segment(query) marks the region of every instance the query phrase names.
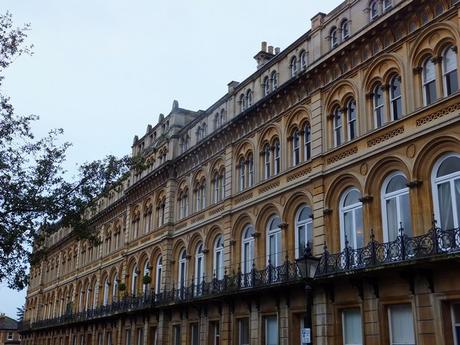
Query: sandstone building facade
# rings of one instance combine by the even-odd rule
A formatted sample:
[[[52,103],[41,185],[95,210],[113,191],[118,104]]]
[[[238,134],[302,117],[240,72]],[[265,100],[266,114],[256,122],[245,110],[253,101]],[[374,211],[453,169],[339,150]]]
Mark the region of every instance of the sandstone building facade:
[[[171,111],[132,143],[133,155],[144,155],[149,169],[133,172],[124,185],[99,201],[98,210],[89,215],[103,242],[98,248],[75,238],[69,229],[62,229],[48,238],[49,256],[32,268],[21,340],[26,344],[62,345],[227,344],[275,345],[312,344],[460,344],[460,281],[458,258],[460,251],[460,101],[458,90],[458,45],[460,41],[460,9],[458,0],[346,0],[329,14],[320,13],[312,18],[311,29],[282,51],[262,43],[261,51],[255,56],[258,70],[242,82],[228,83],[228,93],[203,112],[183,109],[175,101]],[[309,251],[318,259],[316,272],[306,273],[306,262],[315,262]]]

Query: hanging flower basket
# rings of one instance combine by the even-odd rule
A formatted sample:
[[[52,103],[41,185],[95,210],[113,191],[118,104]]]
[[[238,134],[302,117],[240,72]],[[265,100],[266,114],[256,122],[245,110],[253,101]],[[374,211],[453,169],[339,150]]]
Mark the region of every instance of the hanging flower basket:
[[[125,291],[126,289],[126,284],[124,283],[120,283],[118,287],[119,290],[121,291]]]
[[[145,284],[146,285],[151,283],[151,277],[148,275],[144,275],[143,280],[143,284]]]

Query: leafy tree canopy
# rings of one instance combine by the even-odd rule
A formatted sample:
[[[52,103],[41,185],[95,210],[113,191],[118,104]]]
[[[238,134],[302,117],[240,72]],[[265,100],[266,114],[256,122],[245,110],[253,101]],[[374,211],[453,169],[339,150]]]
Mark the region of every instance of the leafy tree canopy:
[[[82,217],[84,211],[94,206],[97,198],[107,192],[126,177],[135,162],[126,156],[120,159],[110,155],[104,159],[84,164],[79,167],[76,177],[69,179],[68,174],[63,167],[70,144],[62,141],[63,129],[50,130],[46,136],[38,138],[32,133],[32,126],[39,118],[34,115],[17,115],[10,100],[2,91],[5,71],[15,59],[24,54],[31,54],[32,47],[26,45],[27,32],[30,30],[29,25],[15,27],[10,13],[0,14],[0,282],[6,282],[10,288],[22,289],[27,286],[28,278],[27,273],[29,262],[34,263],[46,254],[46,249],[41,246],[46,235],[59,227],[71,227],[80,238],[86,238],[93,241],[98,241],[88,220]]]

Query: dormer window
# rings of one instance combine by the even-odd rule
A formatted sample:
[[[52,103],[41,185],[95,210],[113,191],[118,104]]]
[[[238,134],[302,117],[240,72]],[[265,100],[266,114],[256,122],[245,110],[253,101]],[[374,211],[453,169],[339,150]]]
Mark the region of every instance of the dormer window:
[[[337,28],[335,27],[331,30],[330,35],[330,39],[331,49],[333,49],[338,46],[338,37]]]
[[[392,0],[383,0],[383,11],[385,12],[391,9],[392,7]]]
[[[307,55],[306,51],[302,51],[300,55],[300,65],[302,70],[305,70],[307,66]]]
[[[370,15],[370,19],[371,21],[376,19],[378,17],[379,13],[379,0],[373,0],[370,2],[369,11]]]
[[[275,72],[274,70],[271,74],[271,79],[270,77],[271,83],[271,88],[273,92],[278,86],[278,78],[276,70]]]
[[[341,28],[342,40],[343,41],[350,37],[349,23],[347,19],[344,19],[341,24]]]

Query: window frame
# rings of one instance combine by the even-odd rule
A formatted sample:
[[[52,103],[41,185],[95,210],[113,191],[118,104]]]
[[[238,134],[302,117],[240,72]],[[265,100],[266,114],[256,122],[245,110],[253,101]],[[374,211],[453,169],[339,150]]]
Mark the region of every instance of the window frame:
[[[351,205],[344,206],[345,200],[348,195],[353,191],[357,191],[362,197],[361,191],[355,187],[351,187],[342,192],[341,196],[339,200],[339,210],[340,232],[340,241],[342,251],[345,247],[345,237],[346,233],[345,224],[345,213],[349,212],[353,212],[353,222],[352,229],[353,239],[347,238],[348,242],[352,244],[352,248],[356,249],[360,247],[357,242],[356,229],[356,211],[361,208],[361,213],[363,216],[363,203],[360,201]],[[363,229],[364,232],[364,224],[361,224]]]
[[[304,203],[299,206],[296,211],[295,216],[295,235],[294,233],[295,241],[295,256],[297,259],[302,257],[304,253],[304,248],[301,248],[298,246],[300,237],[299,234],[301,230],[305,233],[304,236],[306,240],[305,245],[310,242],[309,238],[313,239],[313,210],[308,204]],[[310,209],[310,215],[307,220],[299,221],[300,214],[304,208]],[[308,235],[310,231],[310,236]]]
[[[422,81],[423,101],[423,105],[428,106],[436,102],[438,98],[436,87],[437,78],[436,71],[436,66],[432,60],[432,57],[430,56],[423,61],[422,66]],[[433,77],[427,80],[426,74],[427,67],[428,65],[432,66],[433,70]],[[428,98],[428,91],[431,91],[431,88],[429,86],[434,83],[434,93],[432,96],[431,92]]]
[[[403,114],[402,101],[402,79],[400,75],[394,75],[391,79],[389,85],[390,85],[389,92],[390,107],[391,119],[392,121],[396,121],[402,118]],[[399,95],[395,95],[393,86],[396,80],[399,80]],[[395,118],[395,103],[399,103],[399,105],[400,113],[399,112]]]
[[[373,99],[372,107],[373,105],[374,124],[374,128],[377,129],[382,127],[386,124],[386,120],[385,97],[385,91],[383,85],[379,83],[374,86],[373,90],[372,101]],[[377,95],[381,93],[381,104],[377,102]],[[381,116],[380,121],[381,121],[380,125],[378,120],[380,115]]]
[[[215,240],[214,242],[213,251],[213,271],[214,275],[217,280],[222,280],[224,277],[225,272],[223,271],[225,270],[224,265],[224,240],[222,235],[218,235]]]
[[[254,237],[254,228],[251,224],[247,224],[244,228],[242,233],[241,258],[242,265],[241,266],[243,274],[247,274],[251,272],[255,254]],[[248,253],[250,256],[248,259],[246,256],[246,245],[248,248]]]
[[[354,99],[350,99],[347,103],[346,110],[347,108],[347,131],[348,141],[350,141],[356,139],[358,135],[358,128],[357,113],[357,105],[355,100]],[[354,110],[352,113],[352,105],[354,105]],[[352,117],[352,114],[354,114],[354,117]],[[352,135],[353,132],[353,137]]]
[[[298,129],[296,129],[293,131],[292,138],[292,166],[297,166],[300,162],[300,135]]]
[[[282,258],[281,257],[283,244],[282,239],[281,227],[272,228],[271,226],[277,217],[281,224],[281,218],[277,214],[273,214],[269,219],[267,223],[267,227],[266,232],[267,230],[266,243],[266,259],[267,265],[270,265],[274,267],[277,267],[281,265]],[[275,252],[271,254],[270,247],[270,240],[272,237],[274,238]],[[276,259],[274,264],[271,259],[272,255]]]
[[[458,55],[456,51],[456,49],[453,45],[449,45],[449,46],[445,48],[442,54],[442,76],[443,80],[444,96],[447,97],[453,94],[458,91]],[[455,63],[456,61],[455,68],[454,68],[450,70],[447,70],[446,65],[446,60],[447,62],[446,55],[448,54],[449,50],[453,51],[453,52],[455,56]],[[455,90],[449,90],[449,86],[447,80],[448,76],[454,73],[456,79],[457,85],[457,89]]]

